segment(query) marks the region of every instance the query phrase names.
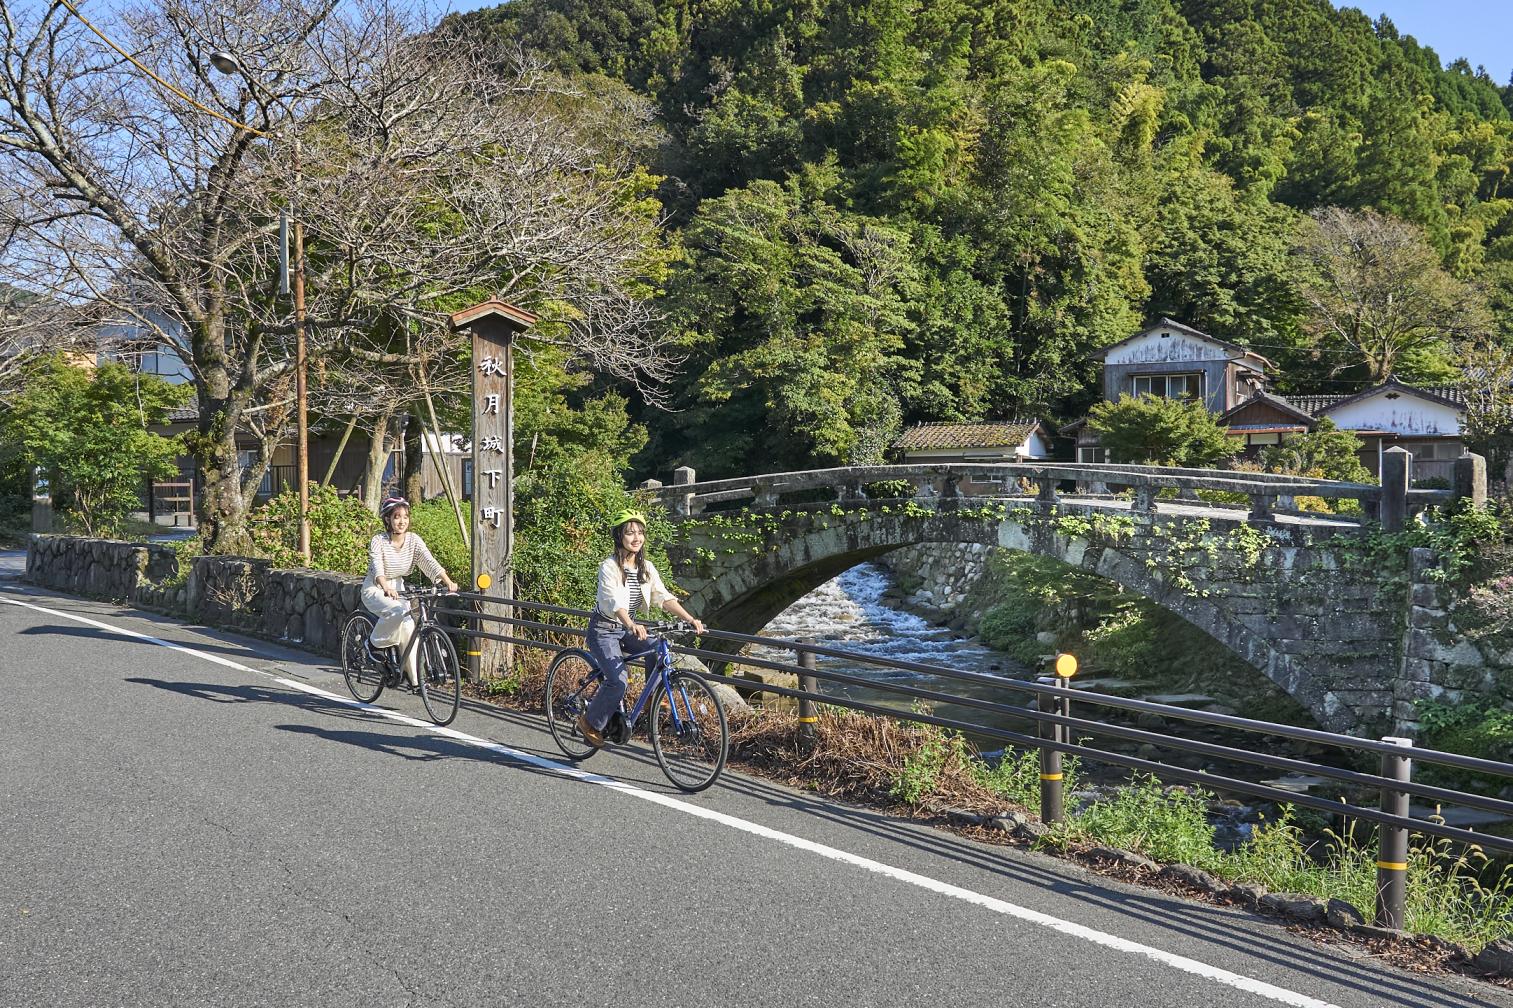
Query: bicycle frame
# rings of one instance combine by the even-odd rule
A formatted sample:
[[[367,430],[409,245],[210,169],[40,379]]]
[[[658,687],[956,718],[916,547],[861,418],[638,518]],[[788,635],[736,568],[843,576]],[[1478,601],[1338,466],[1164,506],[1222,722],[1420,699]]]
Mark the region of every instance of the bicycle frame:
[[[421,629],[436,622],[435,618],[431,611],[439,594],[438,590],[433,588],[422,588],[418,589],[405,589],[400,596],[409,599],[414,603],[411,609],[416,621],[415,628],[396,660],[396,668],[402,671],[408,658],[417,646],[421,635]]]
[[[648,705],[651,697],[659,683],[667,688],[675,733],[682,733],[685,724],[693,721],[692,704],[685,689],[680,688],[675,698],[672,691],[672,674],[674,670],[670,646],[666,638],[659,635],[655,639],[654,651],[655,659],[648,673],[646,681],[631,710],[624,715],[627,724],[633,729]],[[596,668],[595,673],[588,681],[603,680],[605,676],[603,671]],[[626,662],[643,660],[648,652],[642,652],[633,657],[627,657]],[[679,709],[678,698],[682,700],[682,710],[688,712],[686,718]],[[624,711],[624,700],[620,707]]]

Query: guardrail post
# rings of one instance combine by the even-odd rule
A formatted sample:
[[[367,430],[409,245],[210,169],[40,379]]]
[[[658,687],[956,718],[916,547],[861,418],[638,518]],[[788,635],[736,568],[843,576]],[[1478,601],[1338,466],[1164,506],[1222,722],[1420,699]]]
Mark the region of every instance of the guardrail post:
[[[1251,508],[1247,519],[1252,522],[1271,522],[1275,520],[1275,515],[1273,509],[1277,500],[1277,495],[1262,493],[1252,493],[1250,496]]]
[[[1378,826],[1377,892],[1374,919],[1375,926],[1402,930],[1404,923],[1409,835],[1407,829],[1383,824]],[[1406,783],[1411,780],[1411,759],[1391,753],[1383,753],[1381,759],[1380,776],[1393,781]],[[1406,818],[1409,814],[1409,797],[1407,793],[1384,786],[1381,790],[1379,807],[1382,812]],[[1382,739],[1385,743],[1405,747],[1413,745],[1410,739],[1389,736]]]
[[[1040,776],[1041,818],[1046,825],[1064,822],[1064,781],[1062,750],[1043,746],[1039,754]],[[1041,739],[1056,743],[1064,742],[1064,726],[1042,720],[1038,726]],[[1049,691],[1038,695],[1038,706],[1042,713],[1061,713],[1061,699]],[[1039,677],[1037,682],[1045,686],[1057,686],[1057,677]]]
[[[1474,507],[1481,507],[1485,505],[1487,497],[1487,472],[1486,459],[1478,454],[1466,452],[1453,461],[1453,472],[1452,489],[1456,499],[1469,500]]]
[[[1154,514],[1157,510],[1157,497],[1160,489],[1153,485],[1138,485],[1133,488],[1132,511],[1147,514]]]
[[[805,744],[812,744],[815,738],[817,715],[815,702],[807,697],[800,697],[798,717],[799,725],[799,737]],[[798,663],[801,668],[811,670],[816,667],[816,656],[812,651],[803,650],[798,653]],[[805,692],[818,692],[817,680],[814,676],[801,673],[799,677],[799,689]],[[802,643],[813,643],[811,640]]]
[[[959,492],[958,484],[960,480],[959,476],[948,474],[942,478],[940,497],[937,506],[939,510],[953,510],[957,507]]]
[[[465,638],[467,673],[468,680],[475,683],[482,679],[482,665],[481,661],[482,639],[476,634],[483,629],[483,621],[478,614],[482,612],[483,603],[476,599],[470,601],[466,607],[475,614],[470,617],[464,617],[464,625],[474,633]]]
[[[767,480],[757,480],[752,482],[755,495],[755,505],[759,507],[772,507],[777,504],[778,494],[776,485]]]
[[[1400,447],[1395,447],[1382,452],[1381,499],[1379,510],[1379,520],[1384,531],[1391,532],[1402,531],[1406,523],[1408,508],[1408,492],[1410,485],[1412,454]]]

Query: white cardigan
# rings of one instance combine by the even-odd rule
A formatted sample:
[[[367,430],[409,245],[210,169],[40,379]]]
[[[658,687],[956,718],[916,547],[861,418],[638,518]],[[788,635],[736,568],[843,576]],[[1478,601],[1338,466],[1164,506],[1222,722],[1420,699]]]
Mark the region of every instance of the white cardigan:
[[[604,559],[599,569],[596,608],[603,617],[614,619],[616,610],[630,610],[630,589],[614,556]],[[665,602],[676,598],[667,589],[655,566],[648,559],[645,564],[647,577],[641,582],[643,610],[660,606]]]

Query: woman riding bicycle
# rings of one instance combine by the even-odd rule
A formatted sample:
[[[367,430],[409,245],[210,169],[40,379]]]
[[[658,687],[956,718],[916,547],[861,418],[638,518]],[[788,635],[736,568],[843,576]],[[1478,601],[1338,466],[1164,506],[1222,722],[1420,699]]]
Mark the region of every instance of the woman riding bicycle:
[[[411,574],[417,565],[433,581],[439,581],[453,593],[459,588],[435,559],[420,536],[410,531],[410,504],[404,497],[385,498],[379,508],[386,531],[373,537],[370,543],[370,565],[360,593],[363,606],[377,618],[369,640],[373,648],[398,647],[403,651],[416,629],[409,602],[400,596],[405,587],[403,579]],[[404,672],[410,687],[418,687],[416,653],[412,650],[405,658]]]
[[[617,710],[628,686],[627,663],[635,659],[650,659],[655,652],[647,643],[647,630],[633,619],[638,609],[661,608],[692,624],[697,633],[704,633],[704,624],[690,614],[667,589],[655,567],[645,555],[646,517],[635,511],[623,511],[613,519],[614,552],[599,567],[596,608],[588,623],[587,646],[605,680],[576,724],[585,739],[596,748],[604,743],[604,727]]]

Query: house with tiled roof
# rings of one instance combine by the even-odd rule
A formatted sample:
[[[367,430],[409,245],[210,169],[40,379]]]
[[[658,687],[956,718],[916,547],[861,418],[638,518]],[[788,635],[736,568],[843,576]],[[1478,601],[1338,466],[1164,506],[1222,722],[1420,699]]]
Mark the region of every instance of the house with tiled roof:
[[[1200,400],[1234,436],[1237,455],[1252,456],[1290,436],[1312,431],[1326,416],[1339,428],[1354,433],[1362,442],[1361,461],[1374,474],[1380,473],[1380,456],[1387,448],[1400,447],[1414,454],[1414,480],[1450,479],[1454,460],[1465,451],[1462,435],[1466,404],[1465,392],[1454,386],[1412,386],[1393,379],[1353,394],[1279,396],[1267,390],[1268,378],[1274,363],[1254,350],[1162,317],[1156,324],[1105,348],[1096,356],[1103,361],[1103,399],[1110,401],[1143,395]],[[1077,462],[1110,461],[1084,418],[1062,428],[1060,433],[1074,438]]]
[[[1046,421],[1033,418],[1018,418],[975,423],[942,422],[918,424],[904,431],[892,445],[893,454],[900,464],[949,463],[971,462],[980,463],[1009,463],[1048,459],[1053,456],[1055,431]],[[970,481],[964,481],[957,486],[960,493],[971,494],[980,486]]]
[[[1221,415],[1265,389],[1273,361],[1242,345],[1214,336],[1163,316],[1155,324],[1104,348],[1095,357],[1103,362],[1103,399],[1114,402],[1123,396],[1138,397],[1143,395],[1200,400],[1210,412]],[[1075,459],[1080,462],[1108,462],[1096,434],[1081,420],[1062,428],[1061,433],[1075,438]]]
[[[892,446],[901,463],[950,462],[1011,462],[1051,458],[1054,433],[1048,424],[1039,419],[1021,418],[977,423],[928,423],[916,425],[903,432]]]

